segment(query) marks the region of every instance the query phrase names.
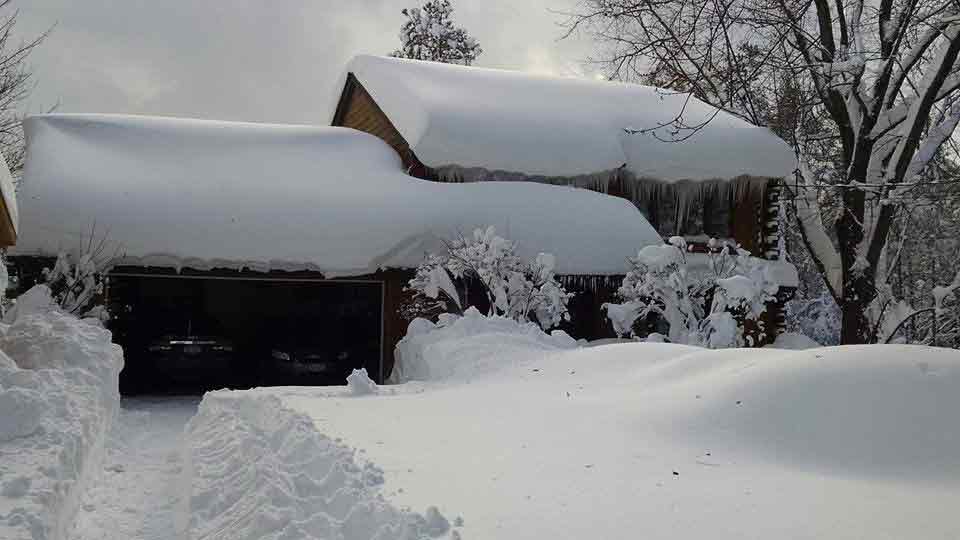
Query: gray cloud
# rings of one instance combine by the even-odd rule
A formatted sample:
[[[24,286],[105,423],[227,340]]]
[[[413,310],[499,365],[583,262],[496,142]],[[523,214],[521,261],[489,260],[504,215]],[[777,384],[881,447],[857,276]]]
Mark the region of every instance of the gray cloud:
[[[335,84],[348,58],[359,53],[383,54],[397,47],[402,8],[415,4],[417,0],[82,0],[32,0],[20,2],[20,32],[28,37],[56,25],[51,35],[30,59],[38,86],[26,108],[34,113],[59,101],[61,112],[103,112],[170,115],[271,122],[326,123]],[[455,0],[455,19],[478,38],[485,50],[478,65],[571,75],[582,73],[580,61],[589,54],[590,43],[583,39],[557,41],[563,30],[556,25],[563,18],[550,11],[569,9],[574,0]]]

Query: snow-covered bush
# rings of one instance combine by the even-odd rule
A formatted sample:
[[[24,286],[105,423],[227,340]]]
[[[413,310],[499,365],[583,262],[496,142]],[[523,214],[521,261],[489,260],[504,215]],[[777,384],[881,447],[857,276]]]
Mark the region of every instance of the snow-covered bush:
[[[88,314],[94,318],[102,318],[106,315],[103,307],[96,304],[103,291],[103,269],[106,263],[100,262],[92,253],[84,253],[74,262],[73,257],[65,253],[60,253],[53,267],[49,269],[44,269],[43,276],[46,284],[52,292],[56,304],[64,311],[75,315]]]
[[[447,244],[444,253],[427,255],[409,284],[409,289],[414,291],[413,303],[407,311],[414,315],[434,314],[438,312],[461,313],[470,305],[469,286],[476,284],[481,288],[488,305],[488,315],[500,315],[522,322],[535,321],[544,329],[552,328],[569,319],[567,304],[573,294],[566,292],[557,280],[555,272],[556,260],[551,254],[541,253],[532,261],[526,261],[517,255],[515,243],[497,235],[493,226],[486,229],[476,229],[470,237],[460,237]]]
[[[882,321],[886,324],[877,331],[877,341],[883,343],[906,343],[959,348],[960,344],[960,288],[960,272],[958,272],[947,286],[934,285],[931,290],[931,306],[916,310],[904,301],[893,303],[888,309],[888,316]]]
[[[830,293],[823,289],[815,297],[808,297],[801,292],[796,295],[794,299],[786,304],[786,321],[787,331],[804,335],[823,345],[838,345],[840,340],[840,330],[841,316],[839,307]]]
[[[617,334],[637,336],[639,328],[652,317],[663,322],[668,328],[666,337],[670,342],[718,348],[753,345],[755,338],[762,338],[764,330],[762,318],[768,303],[774,299],[779,287],[767,275],[764,268],[743,249],[731,250],[729,245],[710,239],[706,272],[699,275],[688,268],[687,244],[682,237],[672,237],[669,244],[644,247],[631,262],[632,266],[617,293],[623,303],[608,303],[603,306]],[[748,322],[755,327],[756,332],[746,332]]]

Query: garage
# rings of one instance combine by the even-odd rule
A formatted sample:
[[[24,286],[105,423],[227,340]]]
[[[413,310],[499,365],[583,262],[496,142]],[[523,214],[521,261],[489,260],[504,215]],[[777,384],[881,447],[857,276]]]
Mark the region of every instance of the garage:
[[[342,384],[353,369],[365,368],[374,380],[382,380],[384,283],[373,280],[326,280],[318,278],[290,278],[163,274],[116,270],[107,279],[106,294],[115,342],[124,347],[126,364],[121,376],[121,391],[124,395],[192,392],[224,387],[237,388],[272,385],[319,385]]]

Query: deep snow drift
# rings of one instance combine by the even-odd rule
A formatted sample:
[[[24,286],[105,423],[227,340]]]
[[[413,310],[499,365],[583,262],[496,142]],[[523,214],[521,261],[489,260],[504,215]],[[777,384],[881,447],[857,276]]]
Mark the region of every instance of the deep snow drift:
[[[376,395],[354,396],[346,389],[276,388],[233,394],[234,406],[253,416],[263,402],[297,411],[301,421],[309,417],[318,433],[358,449],[356,458],[383,471],[383,494],[392,506],[420,508],[435,504],[443,515],[463,515],[463,538],[872,538],[953,538],[960,532],[955,510],[960,504],[960,391],[960,351],[906,346],[835,347],[798,351],[763,349],[713,351],[668,344],[627,343],[566,350],[546,338],[531,339],[522,327],[475,319],[434,327],[419,322],[405,351],[406,377],[425,376],[434,379],[380,388]],[[279,435],[270,430],[252,440]],[[282,476],[288,484],[296,477],[292,472]]]
[[[0,456],[0,539],[60,540],[72,525],[79,498],[89,482],[99,472],[105,436],[119,408],[118,375],[124,361],[120,347],[111,343],[111,334],[94,321],[85,321],[51,309],[49,291],[45,286],[38,286],[27,293],[0,327]]]
[[[505,317],[487,317],[471,306],[462,317],[443,314],[437,324],[425,319],[416,319],[409,325],[407,335],[395,348],[395,365],[387,382],[398,383],[413,381],[434,381],[454,378],[465,379],[501,370],[515,360],[518,353],[527,358],[536,354],[546,355],[577,347],[577,342],[563,331],[555,330],[547,335],[534,323],[522,324]]]

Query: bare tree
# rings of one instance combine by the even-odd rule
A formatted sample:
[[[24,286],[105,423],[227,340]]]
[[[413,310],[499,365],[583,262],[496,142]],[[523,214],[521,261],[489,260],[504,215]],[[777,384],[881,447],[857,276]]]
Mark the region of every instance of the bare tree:
[[[22,169],[24,154],[24,140],[22,128],[22,117],[18,107],[29,95],[33,88],[32,78],[26,62],[30,52],[43,41],[47,33],[25,41],[18,41],[14,35],[19,12],[15,10],[11,11],[14,0],[0,0],[0,12],[6,13],[0,17],[0,149],[12,173],[16,174]]]
[[[605,47],[599,60],[613,78],[638,79],[686,92],[759,125],[771,125],[797,149],[800,164],[793,188],[799,231],[842,314],[841,343],[870,342],[873,331],[869,313],[886,276],[884,254],[895,219],[927,182],[929,166],[960,121],[960,0],[585,0],[569,20],[569,32],[588,31]]]

